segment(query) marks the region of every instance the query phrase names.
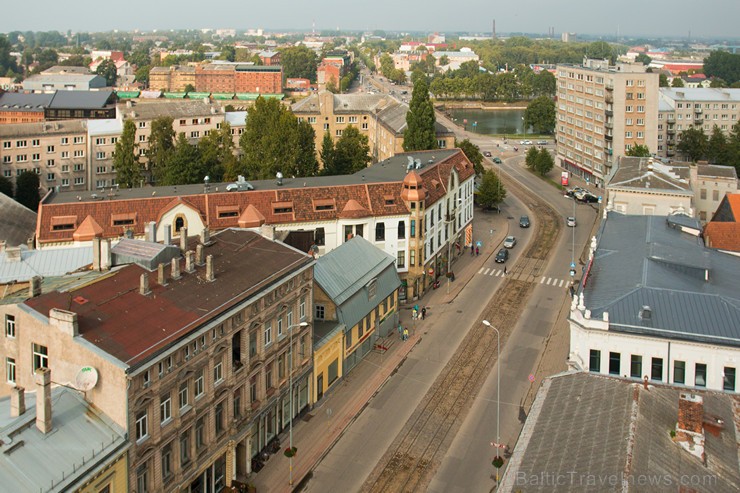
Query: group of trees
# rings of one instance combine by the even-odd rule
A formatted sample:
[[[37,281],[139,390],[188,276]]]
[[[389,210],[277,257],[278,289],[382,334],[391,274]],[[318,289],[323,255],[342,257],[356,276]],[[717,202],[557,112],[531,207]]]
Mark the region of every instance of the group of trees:
[[[528,150],[525,157],[525,165],[531,170],[538,173],[542,176],[544,176],[552,170],[554,166],[554,159],[548,150],[543,147],[539,149],[532,145]]]
[[[360,133],[359,128],[350,125],[344,129],[344,131],[335,144],[328,130],[325,134],[322,143],[321,153],[320,153],[323,166],[322,174],[327,175],[337,175],[352,174],[365,168],[371,163],[369,140],[367,136]]]
[[[716,124],[708,137],[701,128],[690,128],[680,133],[677,148],[679,152],[691,161],[706,160],[714,164],[734,166],[740,175],[740,121],[733,126],[728,137]]]
[[[407,152],[421,150],[430,150],[438,147],[436,136],[436,130],[435,126],[436,120],[434,109],[429,97],[429,89],[425,77],[419,77],[413,86],[412,97],[406,117],[407,126],[404,132],[403,150]]]
[[[554,100],[548,96],[539,96],[528,105],[524,113],[524,122],[525,128],[532,128],[535,133],[542,134],[550,134],[555,130],[556,122],[556,109]]]
[[[481,207],[485,209],[492,209],[498,206],[503,201],[506,196],[506,190],[496,172],[487,168],[482,174],[480,183],[476,195],[476,203]]]
[[[32,171],[23,171],[16,179],[16,186],[14,191],[13,183],[4,176],[0,176],[0,193],[4,194],[12,198],[29,209],[36,213],[40,199],[39,192],[39,188],[40,184],[39,175]]]
[[[521,65],[517,66],[510,72],[500,72],[494,73],[480,72],[475,61],[463,63],[459,69],[448,73],[436,75],[430,85],[431,92],[439,99],[480,99],[484,101],[495,101],[499,100],[512,101],[535,98],[542,96],[554,97],[556,90],[556,80],[553,74],[545,70],[536,75],[528,66]]]
[[[706,76],[710,78],[718,78],[722,80],[728,85],[735,87],[740,86],[740,58],[740,54],[733,54],[725,51],[715,50],[708,57],[704,59],[704,65],[703,69]]]

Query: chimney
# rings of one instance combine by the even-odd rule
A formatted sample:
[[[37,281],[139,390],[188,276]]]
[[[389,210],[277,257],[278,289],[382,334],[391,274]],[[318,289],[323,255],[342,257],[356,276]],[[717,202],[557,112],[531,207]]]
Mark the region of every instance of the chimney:
[[[33,250],[34,248],[34,239],[32,238],[28,238],[26,244],[29,250]]]
[[[643,386],[644,390],[649,390],[648,377],[646,374],[643,378]]]
[[[72,337],[79,336],[79,329],[77,315],[75,312],[68,311],[55,308],[52,308],[49,313],[49,321],[50,325],[55,327],[62,332]]]
[[[32,298],[39,296],[41,293],[41,276],[34,276],[30,279],[29,288],[29,297]]]
[[[172,239],[171,230],[171,225],[165,225],[164,228],[164,235],[163,242],[166,246],[170,244]]]
[[[158,283],[163,286],[167,286],[167,281],[165,273],[165,268],[164,263],[160,263],[157,270],[158,272]]]
[[[6,240],[0,240],[0,253],[4,252],[6,247]]]
[[[20,262],[22,259],[21,254],[21,250],[19,246],[14,247],[6,247],[6,257],[8,262]]]
[[[196,264],[201,267],[204,263],[204,259],[205,255],[204,248],[203,244],[198,244],[196,247]]]
[[[154,221],[149,221],[147,227],[147,241],[149,242],[156,243],[157,241],[156,226],[156,222]]]
[[[35,381],[37,386],[36,405],[36,426],[42,433],[47,434],[52,430],[52,417],[50,377],[51,371],[47,368],[40,368],[35,371]]]
[[[679,394],[678,411],[678,420],[677,427],[679,431],[687,431],[692,433],[701,434],[703,429],[702,423],[703,421],[703,401],[702,397],[694,394],[684,393]]]
[[[110,269],[113,265],[112,261],[112,257],[111,244],[110,239],[106,239],[101,242],[101,253],[100,266],[102,271],[106,271]]]
[[[11,387],[11,392],[10,407],[11,417],[16,417],[20,416],[26,412],[25,403],[25,392],[23,387]]]
[[[101,269],[100,265],[101,241],[102,241],[100,237],[93,237],[92,241],[93,253],[93,267],[92,267],[94,271],[100,271]]]
[[[148,295],[151,291],[150,292],[149,284],[148,273],[143,273],[140,277],[140,294],[144,296]]]
[[[186,263],[185,272],[190,273],[194,272],[195,268],[194,257],[194,252],[192,251],[188,251],[185,253],[185,257]]]
[[[187,252],[188,243],[187,234],[187,228],[183,226],[180,230],[180,248],[182,252]]]
[[[215,279],[213,265],[213,255],[208,255],[206,259],[206,280],[209,282],[213,282]]]
[[[210,232],[208,228],[206,227],[201,231],[200,236],[200,240],[201,244],[206,245],[210,244]]]
[[[272,240],[274,240],[275,234],[275,230],[273,226],[264,224],[266,225],[261,226],[260,230],[260,234],[267,239]]]
[[[176,280],[180,278],[181,277],[180,272],[180,259],[178,258],[173,258],[171,262],[171,273],[172,279]]]

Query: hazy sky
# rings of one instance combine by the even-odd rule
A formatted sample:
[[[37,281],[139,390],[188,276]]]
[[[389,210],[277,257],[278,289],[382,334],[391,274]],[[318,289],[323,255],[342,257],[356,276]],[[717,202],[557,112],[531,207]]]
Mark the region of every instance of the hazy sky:
[[[740,37],[740,0],[530,0],[526,1],[474,0],[451,1],[447,0],[284,0],[277,2],[262,2],[258,0],[223,0],[210,2],[201,0],[154,0],[147,2],[104,2],[89,0],[36,0],[30,4],[16,3],[4,7],[0,16],[0,32],[35,30],[87,31],[175,29],[194,28],[235,28],[241,30],[249,28],[310,30],[313,21],[318,31],[324,29],[418,31],[443,32],[466,31],[491,32],[492,19],[496,19],[497,32],[546,32],[552,26],[558,34],[564,31],[592,34],[649,35],[687,36],[690,29],[692,37]]]

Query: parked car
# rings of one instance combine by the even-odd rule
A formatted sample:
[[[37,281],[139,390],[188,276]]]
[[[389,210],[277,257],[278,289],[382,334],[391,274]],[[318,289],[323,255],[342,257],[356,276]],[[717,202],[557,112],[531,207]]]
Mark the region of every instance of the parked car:
[[[509,256],[509,251],[503,248],[498,251],[498,252],[495,258],[495,262],[498,263],[504,263],[508,260]]]
[[[530,140],[523,140],[519,142],[521,143],[519,144],[524,145],[532,145],[532,141]]]
[[[568,216],[566,222],[567,226],[570,227],[575,227],[576,225],[576,218],[573,216]]]
[[[489,151],[484,151],[484,153],[483,153],[485,157],[492,157],[492,153]]]
[[[507,236],[504,241],[503,243],[503,247],[509,249],[513,248],[516,244],[516,240],[515,236]]]
[[[530,226],[530,221],[528,217],[529,216],[523,215],[525,216],[521,216],[519,222],[519,226],[522,228],[529,228]]]
[[[537,145],[547,145],[548,143],[548,141],[544,140],[539,140],[541,141],[537,141]]]
[[[592,194],[588,193],[585,193],[577,199],[583,202],[590,203],[597,203],[598,201],[598,197]]]
[[[501,164],[502,162],[500,158],[498,157],[494,157],[493,160],[493,162],[497,164]]]

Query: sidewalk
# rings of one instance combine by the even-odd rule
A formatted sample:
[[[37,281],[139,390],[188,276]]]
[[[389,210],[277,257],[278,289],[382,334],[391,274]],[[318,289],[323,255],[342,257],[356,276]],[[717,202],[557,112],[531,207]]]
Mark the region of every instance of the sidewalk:
[[[447,293],[447,279],[443,279],[438,289],[430,291],[420,300],[400,307],[399,322],[410,330],[409,339],[403,342],[396,333],[388,337],[393,340],[388,350],[383,353],[372,351],[321,400],[314,407],[304,418],[293,421],[293,445],[298,449],[293,461],[293,488],[289,484],[290,462],[281,451],[271,456],[259,473],[253,473],[249,479],[259,493],[271,492],[282,493],[300,489],[301,483],[330,450],[369,402],[403,363],[409,353],[420,340],[422,331],[413,330],[411,307],[417,303],[421,306],[432,306],[445,304],[454,300],[490,256],[494,254],[507,233],[506,214],[489,214],[478,226],[482,233],[484,228],[494,229],[492,235],[486,230],[483,245],[479,256],[471,256],[469,249],[464,249],[452,264],[456,279]],[[280,435],[281,449],[288,447],[287,432]]]

